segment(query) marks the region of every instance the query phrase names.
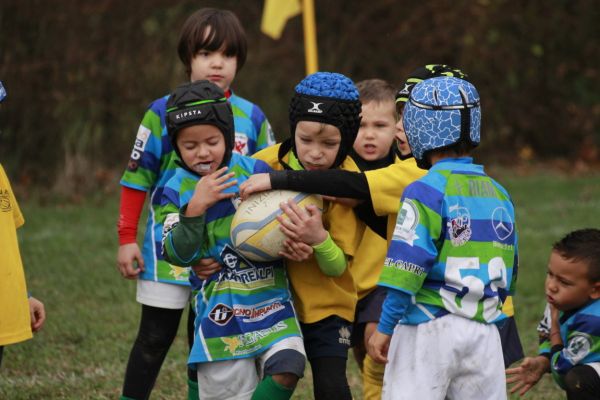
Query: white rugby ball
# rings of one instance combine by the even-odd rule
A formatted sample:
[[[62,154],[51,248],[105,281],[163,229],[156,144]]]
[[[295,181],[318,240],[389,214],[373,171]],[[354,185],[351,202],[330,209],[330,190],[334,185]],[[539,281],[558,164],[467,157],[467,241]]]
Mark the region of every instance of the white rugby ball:
[[[257,261],[268,261],[281,258],[278,254],[283,248],[285,236],[280,229],[280,225],[276,217],[283,214],[279,204],[292,198],[300,207],[305,207],[310,204],[316,205],[319,209],[323,210],[323,202],[321,196],[317,195],[285,190],[272,190],[253,194],[240,204],[233,218],[230,231],[232,244],[239,252],[250,260]]]

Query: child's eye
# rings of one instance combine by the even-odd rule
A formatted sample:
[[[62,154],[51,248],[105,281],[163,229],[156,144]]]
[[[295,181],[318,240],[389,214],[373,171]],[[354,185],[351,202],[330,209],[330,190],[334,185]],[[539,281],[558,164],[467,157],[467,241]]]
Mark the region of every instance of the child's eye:
[[[195,54],[198,56],[206,57],[207,56],[211,53],[210,52],[206,50],[200,50]]]

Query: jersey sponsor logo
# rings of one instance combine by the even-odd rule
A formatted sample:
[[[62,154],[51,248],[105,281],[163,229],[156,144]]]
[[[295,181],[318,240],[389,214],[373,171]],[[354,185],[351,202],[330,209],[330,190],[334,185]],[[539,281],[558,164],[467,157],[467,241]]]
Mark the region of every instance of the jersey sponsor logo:
[[[310,102],[313,106],[307,110],[307,112],[312,113],[322,114],[323,112],[324,111],[319,108],[323,103],[319,103],[313,102],[312,101]]]
[[[344,326],[340,328],[338,332],[340,336],[339,336],[338,340],[340,344],[343,344],[348,346],[352,345],[350,339],[351,333],[348,327]]]
[[[6,189],[0,189],[0,212],[9,212],[12,210],[10,198],[10,192]]]
[[[457,204],[449,207],[449,218],[447,225],[448,232],[452,246],[461,246],[467,243],[471,237],[472,233],[470,225],[471,219],[468,209]]]
[[[384,262],[384,267],[388,267],[406,271],[413,274],[420,276],[424,276],[426,273],[425,269],[419,265],[401,260],[395,260],[389,257],[387,257]]]
[[[470,196],[477,197],[492,197],[497,198],[496,192],[491,182],[483,180],[469,180],[468,185],[469,183],[469,192]]]
[[[494,231],[496,235],[500,240],[504,240],[508,238],[512,233],[514,229],[514,225],[511,216],[505,207],[497,207],[492,213],[492,226]]]
[[[279,321],[274,325],[268,328],[254,331],[231,337],[222,337],[221,339],[226,345],[224,350],[235,356],[246,354],[259,349],[260,345],[256,346],[262,339],[288,328],[287,324],[283,321]]]
[[[182,267],[169,264],[170,272],[169,270],[169,275],[173,277],[175,280],[180,281],[187,281],[189,278],[189,274],[190,268],[188,267]]]
[[[217,284],[214,289],[215,291],[232,289],[245,290],[252,290],[263,287],[272,286],[275,284],[275,273],[274,266],[270,265],[262,266],[258,268],[228,245],[225,245],[220,255],[225,267],[220,273]]]
[[[145,147],[152,132],[147,128],[143,126],[140,126],[137,133],[133,148],[128,165],[128,168],[130,171],[134,171],[138,168],[141,157],[145,149]]]
[[[248,144],[248,138],[246,134],[238,132],[236,132],[235,135],[235,139],[233,151],[242,155],[246,155],[249,153]]]
[[[419,221],[419,213],[414,202],[410,199],[405,199],[399,212],[395,228],[393,234],[393,240],[401,240],[413,247],[414,240],[420,238],[416,235],[416,231]]]
[[[256,322],[265,319],[266,317],[286,308],[280,301],[273,301],[275,302],[268,301],[271,303],[269,304],[262,303],[249,306],[245,305],[234,305],[233,309],[233,313],[235,317],[242,317],[244,322]]]
[[[577,364],[585,358],[589,354],[593,344],[592,338],[587,333],[578,332],[569,340],[567,345],[563,352],[566,358],[573,364]]]
[[[233,318],[234,314],[233,309],[225,304],[220,303],[213,307],[213,308],[209,313],[209,319],[216,324],[220,326],[224,326]]]

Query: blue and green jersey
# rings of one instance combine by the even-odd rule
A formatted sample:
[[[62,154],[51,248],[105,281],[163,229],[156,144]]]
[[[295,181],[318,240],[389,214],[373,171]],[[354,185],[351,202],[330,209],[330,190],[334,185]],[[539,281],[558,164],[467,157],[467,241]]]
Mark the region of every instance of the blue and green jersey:
[[[139,275],[140,279],[185,285],[189,285],[189,269],[172,265],[163,260],[161,253],[162,222],[157,216],[161,214],[161,199],[163,190],[168,180],[173,177],[177,166],[174,162],[177,158],[167,133],[165,122],[167,95],[151,103],[141,122],[127,168],[121,179],[121,185],[138,190],[147,191],[149,195],[149,205],[142,251],[146,270]],[[234,152],[250,155],[275,143],[274,137],[268,121],[260,108],[254,104],[232,93],[229,99],[234,114],[235,140]]]
[[[184,258],[177,254],[177,248],[182,245],[189,246],[193,239],[185,239],[185,243],[175,243],[173,233],[180,223],[180,210],[192,197],[199,176],[180,168],[173,178],[169,180],[163,192],[163,209],[167,214],[165,218],[165,250],[170,260],[186,265],[191,265],[203,258],[215,258],[223,268],[206,280],[200,280],[192,271],[191,276],[196,314],[194,343],[189,359],[189,364],[229,359],[253,357],[265,351],[275,343],[290,336],[301,336],[300,329],[292,302],[285,265],[282,259],[269,262],[256,262],[247,260],[234,249],[230,239],[230,227],[239,199],[233,198],[220,201],[208,209],[203,217],[202,243],[197,243],[193,248],[192,256]],[[234,173],[237,184],[224,192],[236,193],[241,183],[254,173],[268,172],[272,169],[262,161],[232,153],[229,171]]]
[[[495,323],[507,317],[502,311],[502,303],[514,288],[518,261],[514,206],[506,190],[495,181],[485,174],[482,166],[473,164],[471,158],[444,159],[435,164],[425,176],[409,185],[404,191],[393,236],[378,285],[388,287],[388,299],[383,308],[381,331],[391,332],[398,321],[403,324],[416,325],[451,313],[473,320],[486,323]],[[394,301],[395,295],[401,302]]]
[[[550,307],[546,305],[545,315],[538,327],[541,339],[538,354],[550,357],[550,363],[552,375],[557,384],[564,388],[563,379],[565,374],[576,365],[581,365],[600,362],[600,300],[593,300],[580,309],[559,314],[560,334],[564,347],[552,355],[549,337],[551,322],[551,316]]]

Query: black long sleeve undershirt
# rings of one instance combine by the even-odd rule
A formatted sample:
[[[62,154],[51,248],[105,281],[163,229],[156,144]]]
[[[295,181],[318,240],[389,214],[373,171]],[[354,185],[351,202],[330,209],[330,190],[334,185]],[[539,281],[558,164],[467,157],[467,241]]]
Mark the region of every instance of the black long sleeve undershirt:
[[[285,189],[331,196],[352,198],[366,200],[370,200],[370,195],[368,183],[364,173],[333,169],[329,170],[309,171],[301,170],[303,171],[287,170],[270,172],[270,177],[272,189]]]
[[[372,206],[368,182],[364,173],[340,170],[301,171],[289,170],[275,171],[270,173],[270,177],[272,189],[283,189],[299,191],[309,193],[316,193],[329,196],[352,198],[366,200],[366,202],[359,205],[355,208],[358,217],[382,238],[386,238],[387,219],[384,217],[378,217],[375,213]]]

